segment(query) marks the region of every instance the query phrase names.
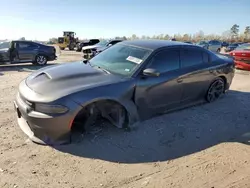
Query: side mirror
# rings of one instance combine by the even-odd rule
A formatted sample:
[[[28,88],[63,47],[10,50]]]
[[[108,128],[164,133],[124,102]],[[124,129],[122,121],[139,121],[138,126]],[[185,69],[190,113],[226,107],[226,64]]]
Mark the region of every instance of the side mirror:
[[[157,77],[161,74],[156,70],[151,68],[146,68],[148,69],[143,70],[143,75],[149,77]]]

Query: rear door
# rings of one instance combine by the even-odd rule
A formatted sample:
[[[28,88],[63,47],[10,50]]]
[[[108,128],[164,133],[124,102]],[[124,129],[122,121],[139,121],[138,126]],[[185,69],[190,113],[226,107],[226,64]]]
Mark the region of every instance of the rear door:
[[[17,46],[19,47],[17,47],[18,49],[18,53],[20,61],[25,61],[25,62],[27,61],[28,62],[33,60],[34,55],[36,55],[38,50],[39,46],[35,44],[30,42],[20,41]]]
[[[182,71],[181,81],[183,85],[183,88],[182,103],[186,103],[204,98],[206,92],[213,78],[214,78],[212,69],[210,69],[211,66],[210,59],[209,55],[205,50],[193,47],[182,47],[184,48],[180,51],[181,73]]]

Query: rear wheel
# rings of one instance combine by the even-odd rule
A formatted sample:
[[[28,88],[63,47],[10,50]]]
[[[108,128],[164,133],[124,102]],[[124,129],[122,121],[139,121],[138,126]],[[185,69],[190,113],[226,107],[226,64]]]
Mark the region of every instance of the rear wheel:
[[[35,64],[38,65],[46,65],[47,63],[47,57],[43,55],[37,55],[35,60]]]
[[[217,78],[210,86],[207,93],[206,98],[207,102],[209,102],[209,103],[214,101],[218,99],[223,94],[225,90],[225,84],[223,79],[221,78]]]

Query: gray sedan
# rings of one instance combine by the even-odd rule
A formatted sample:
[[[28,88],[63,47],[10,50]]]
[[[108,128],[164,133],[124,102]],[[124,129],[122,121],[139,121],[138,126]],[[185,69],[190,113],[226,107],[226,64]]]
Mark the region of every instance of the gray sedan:
[[[171,41],[151,40],[135,40],[133,41],[125,41],[112,46],[88,61],[86,60],[79,62],[56,65],[40,69],[33,73],[20,83],[16,99],[14,102],[19,126],[34,142],[45,144],[56,144],[69,143],[71,136],[71,130],[77,127],[84,131],[88,132],[92,126],[96,125],[99,119],[105,119],[118,128],[127,128],[136,122],[148,119],[156,115],[164,113],[191,105],[201,101],[213,102],[229,89],[234,75],[234,64],[233,59],[222,55],[217,55],[201,47],[184,43]]]

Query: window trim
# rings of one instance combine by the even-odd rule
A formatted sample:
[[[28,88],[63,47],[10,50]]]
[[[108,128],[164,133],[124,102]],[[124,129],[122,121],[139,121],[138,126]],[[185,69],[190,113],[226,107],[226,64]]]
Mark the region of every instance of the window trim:
[[[18,41],[18,49],[26,49],[30,48],[29,46],[31,46],[32,45],[36,46],[37,49],[39,46],[33,43],[24,41],[20,41],[19,43]],[[23,48],[20,48],[20,44],[22,43],[28,45],[30,45],[27,47]]]

